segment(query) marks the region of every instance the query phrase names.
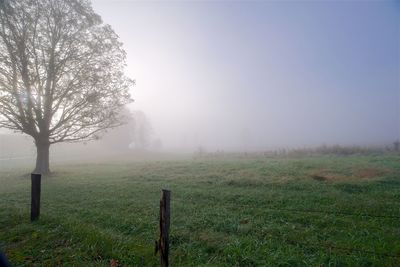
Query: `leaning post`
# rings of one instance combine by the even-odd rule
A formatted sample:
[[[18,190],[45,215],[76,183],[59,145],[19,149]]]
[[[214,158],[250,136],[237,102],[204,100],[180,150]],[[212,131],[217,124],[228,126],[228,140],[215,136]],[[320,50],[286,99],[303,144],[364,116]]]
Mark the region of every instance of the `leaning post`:
[[[160,235],[159,240],[156,244],[156,253],[160,251],[160,265],[163,267],[169,267],[169,239],[170,217],[170,200],[171,190],[162,189],[162,196],[160,202],[160,219],[159,223],[160,229]]]

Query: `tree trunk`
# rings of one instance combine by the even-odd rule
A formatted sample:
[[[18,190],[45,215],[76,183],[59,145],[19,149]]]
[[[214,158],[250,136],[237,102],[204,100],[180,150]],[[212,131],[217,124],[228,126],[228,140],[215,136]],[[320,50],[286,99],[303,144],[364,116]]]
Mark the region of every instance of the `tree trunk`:
[[[36,141],[37,154],[36,161],[36,167],[34,171],[34,173],[45,175],[50,173],[49,164],[49,151],[50,145],[49,141]]]

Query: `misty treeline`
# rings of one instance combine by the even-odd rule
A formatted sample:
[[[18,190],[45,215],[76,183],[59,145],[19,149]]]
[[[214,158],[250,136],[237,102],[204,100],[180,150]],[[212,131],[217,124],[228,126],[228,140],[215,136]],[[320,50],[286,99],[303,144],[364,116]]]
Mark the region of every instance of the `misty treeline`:
[[[152,150],[160,150],[162,147],[162,143],[161,139],[154,136],[154,131],[151,123],[147,116],[144,112],[140,110],[135,110],[131,111],[126,108],[120,113],[122,113],[124,125],[121,126],[114,129],[107,130],[101,140],[100,143],[108,147],[109,149],[121,151],[128,150],[144,151],[149,149]]]
[[[373,154],[396,153],[396,154],[400,153],[400,141],[397,140],[390,144],[383,146],[362,146],[324,145],[306,148],[283,148],[271,150],[259,151],[247,151],[231,152],[222,150],[212,151],[207,151],[204,147],[200,147],[194,152],[193,157],[194,159],[215,158],[230,158],[234,157],[239,158],[249,158],[272,157],[295,157],[310,156],[333,155],[341,156],[354,155],[368,155]]]
[[[49,161],[50,146],[56,143],[85,141],[98,139],[105,130],[122,125],[121,109],[132,100],[128,91],[135,82],[124,75],[126,54],[117,35],[109,25],[103,23],[101,17],[94,12],[90,2],[85,0],[66,1],[62,0],[20,0],[16,1],[2,0],[0,4],[0,126],[32,137],[36,146],[36,166],[34,172],[45,174],[50,172]]]
[[[162,151],[163,147],[162,140],[156,136],[151,123],[146,114],[140,110],[131,110],[124,108],[121,113],[123,125],[106,131],[103,134],[99,139],[86,142],[74,143],[57,144],[52,147],[51,153],[59,160],[67,160],[72,156],[80,158],[90,158],[99,157],[99,153],[111,155],[133,153],[138,156],[142,153]],[[9,133],[0,134],[0,159],[10,159],[29,158],[35,156],[34,145],[31,139],[25,135]]]

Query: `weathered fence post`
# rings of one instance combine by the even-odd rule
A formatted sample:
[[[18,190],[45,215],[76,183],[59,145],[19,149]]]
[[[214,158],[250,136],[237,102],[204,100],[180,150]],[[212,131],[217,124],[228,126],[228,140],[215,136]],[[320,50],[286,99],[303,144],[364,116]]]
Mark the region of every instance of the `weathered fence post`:
[[[33,174],[32,172],[31,177],[31,221],[37,220],[39,218],[40,212],[40,205],[41,185],[41,174]]]
[[[156,244],[155,252],[160,252],[160,263],[162,267],[169,267],[169,258],[168,260],[169,252],[169,238],[170,216],[170,197],[171,191],[163,189],[162,192],[162,196],[160,202],[160,219],[159,223],[160,227],[160,236],[159,240]]]

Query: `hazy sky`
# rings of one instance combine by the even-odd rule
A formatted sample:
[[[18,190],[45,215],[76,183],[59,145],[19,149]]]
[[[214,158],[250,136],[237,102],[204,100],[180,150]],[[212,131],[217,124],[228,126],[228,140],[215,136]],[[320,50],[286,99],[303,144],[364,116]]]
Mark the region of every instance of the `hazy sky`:
[[[400,137],[400,4],[389,1],[287,1],[283,2],[251,1],[190,2],[169,1],[153,2],[94,0],[93,8],[119,35],[127,53],[128,74],[138,82],[131,92],[136,102],[130,108],[143,110],[151,120],[156,135],[162,139],[165,147],[194,147],[201,145],[211,149],[267,148],[285,146],[303,146],[325,144],[379,144],[391,142]]]

